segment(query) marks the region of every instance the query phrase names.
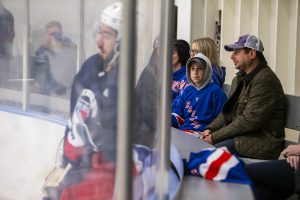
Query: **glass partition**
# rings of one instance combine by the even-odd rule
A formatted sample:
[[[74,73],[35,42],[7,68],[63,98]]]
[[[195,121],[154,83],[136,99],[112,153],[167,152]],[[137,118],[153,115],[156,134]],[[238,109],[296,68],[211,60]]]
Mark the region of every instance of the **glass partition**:
[[[50,197],[54,199],[67,199],[71,196],[78,198],[86,195],[92,199],[112,199],[118,189],[115,185],[117,143],[117,129],[119,90],[118,85],[119,75],[120,47],[122,43],[121,32],[122,16],[119,11],[119,1],[113,0],[98,1],[92,0],[22,0],[2,0],[1,2],[13,20],[7,23],[13,23],[14,35],[5,46],[6,58],[1,60],[0,107],[18,108],[17,116],[5,117],[9,122],[5,131],[10,132],[18,131],[23,133],[26,140],[12,144],[11,137],[6,136],[4,132],[0,134],[7,147],[14,147],[11,160],[18,160],[19,154],[23,155],[23,170],[31,173],[26,177],[17,173],[17,180],[27,179],[32,186],[22,187],[22,181],[15,182],[5,175],[13,173],[7,166],[16,164],[10,160],[0,166],[0,176],[9,181],[4,185],[0,180],[0,196],[9,199],[18,199],[21,193],[22,199],[40,199],[44,197]],[[162,79],[160,25],[161,0],[149,1],[137,0],[136,5],[136,39],[135,62],[135,66],[125,66],[135,68],[133,95],[134,102],[132,126],[133,130],[129,137],[132,137],[132,179],[134,199],[157,199],[157,173],[158,165],[161,118],[160,104]],[[24,116],[32,116],[31,123],[23,121]],[[32,155],[30,159],[24,155]],[[21,129],[14,129],[17,125]]]
[[[142,197],[145,199],[157,199],[157,182],[156,178],[158,166],[159,151],[158,150],[158,142],[160,133],[159,122],[161,121],[159,109],[161,84],[161,75],[162,68],[160,64],[160,50],[161,46],[160,35],[160,1],[148,2],[150,1],[138,1],[136,20],[137,21],[136,46],[136,70],[135,103],[136,115],[134,121],[135,125],[132,137],[133,145],[133,156],[140,159],[134,159],[138,172],[138,176],[134,176],[134,185],[133,189],[135,197],[137,196]],[[141,151],[148,152],[147,156],[141,158]],[[139,169],[137,160],[141,163],[142,168]]]

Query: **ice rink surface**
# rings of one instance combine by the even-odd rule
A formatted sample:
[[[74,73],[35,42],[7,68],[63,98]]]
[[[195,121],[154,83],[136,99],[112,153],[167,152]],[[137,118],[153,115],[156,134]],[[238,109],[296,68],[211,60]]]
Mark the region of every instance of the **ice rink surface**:
[[[61,123],[61,124],[16,113],[12,113],[4,111],[0,111],[0,119],[1,123],[0,134],[0,148],[1,146],[0,156],[1,160],[0,165],[0,200],[40,200],[42,197],[42,192],[43,180],[55,165],[56,159],[56,155],[61,139],[63,138],[65,126]]]

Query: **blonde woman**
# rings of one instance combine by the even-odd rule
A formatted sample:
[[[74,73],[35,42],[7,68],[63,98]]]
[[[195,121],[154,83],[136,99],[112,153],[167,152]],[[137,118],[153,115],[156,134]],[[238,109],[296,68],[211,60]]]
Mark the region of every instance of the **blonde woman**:
[[[197,54],[200,53],[204,54],[207,58],[208,57],[211,63],[213,71],[212,78],[213,82],[217,85],[221,87],[222,87],[225,80],[226,72],[226,68],[222,66],[220,66],[220,61],[218,52],[217,47],[213,39],[212,39],[208,37],[204,37],[199,39],[195,39],[192,43],[190,52],[190,56],[193,57]]]

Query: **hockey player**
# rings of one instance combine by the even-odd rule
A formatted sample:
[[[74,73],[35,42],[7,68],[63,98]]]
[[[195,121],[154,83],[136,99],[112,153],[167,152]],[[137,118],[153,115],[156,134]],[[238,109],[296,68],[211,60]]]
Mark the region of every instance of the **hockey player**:
[[[103,10],[95,25],[98,35],[97,42],[100,52],[92,56],[85,61],[81,69],[74,79],[72,88],[71,99],[71,106],[70,119],[65,133],[63,162],[60,172],[52,172],[46,179],[47,184],[44,188],[47,194],[45,199],[50,199],[69,200],[73,199],[84,200],[113,199],[115,190],[115,169],[117,108],[118,76],[118,67],[121,21],[121,17],[122,3],[114,3]],[[143,119],[149,115],[142,115],[143,120],[138,120],[134,121],[135,125],[133,155],[133,164],[134,190],[133,199],[149,199],[154,196],[155,161],[155,152],[152,150],[155,130],[147,120]],[[173,196],[182,177],[183,168],[180,157],[173,146],[171,156],[176,158],[177,162],[173,162],[177,170],[170,169],[170,176],[174,187],[173,192],[169,195]],[[145,87],[137,87],[136,90],[142,91]],[[154,119],[155,112],[148,117]],[[148,102],[146,98],[143,103],[147,104]],[[148,98],[153,97],[152,92]],[[144,136],[141,140],[139,136]],[[152,128],[143,128],[148,126]],[[145,82],[150,84],[146,79]]]
[[[105,8],[95,23],[94,27],[96,32],[97,45],[100,51],[96,54],[88,58],[83,64],[79,73],[75,76],[72,87],[70,110],[70,118],[66,132],[64,151],[66,160],[74,165],[84,164],[83,159],[88,152],[84,152],[88,147],[92,151],[101,151],[106,160],[114,160],[115,141],[117,105],[118,65],[121,22],[121,14],[122,4],[119,2]]]
[[[91,56],[84,62],[80,70],[73,80],[70,105],[70,118],[65,133],[63,152],[62,172],[57,184],[58,186],[52,194],[51,187],[45,187],[48,199],[58,199],[62,200],[75,199],[85,200],[102,199],[112,199],[114,188],[115,162],[117,109],[118,75],[118,66],[120,38],[122,4],[119,1],[106,7],[96,21],[94,27],[96,34],[96,42],[100,52]]]

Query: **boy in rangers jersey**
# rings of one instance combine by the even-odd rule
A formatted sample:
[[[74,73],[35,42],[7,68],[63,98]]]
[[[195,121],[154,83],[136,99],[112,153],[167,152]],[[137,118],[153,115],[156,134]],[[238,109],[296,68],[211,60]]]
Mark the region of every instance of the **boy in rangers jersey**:
[[[199,137],[199,133],[204,130],[207,125],[217,117],[217,116],[222,110],[223,105],[227,99],[225,94],[222,89],[212,82],[212,67],[210,62],[208,58],[200,53],[193,57],[188,60],[186,68],[187,68],[187,79],[190,85],[184,90],[177,103],[173,105],[172,118],[172,127],[178,128],[196,136]]]

